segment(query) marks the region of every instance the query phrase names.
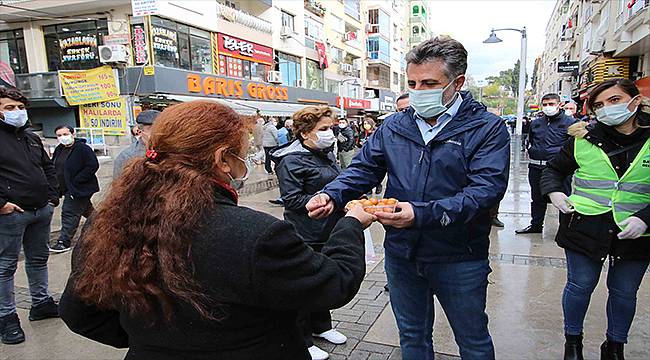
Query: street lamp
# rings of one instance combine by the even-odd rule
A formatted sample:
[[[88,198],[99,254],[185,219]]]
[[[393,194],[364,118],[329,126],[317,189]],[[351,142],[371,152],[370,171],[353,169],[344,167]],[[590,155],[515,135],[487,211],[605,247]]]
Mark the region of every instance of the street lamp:
[[[518,98],[517,111],[516,132],[517,136],[522,134],[525,94],[526,72],[527,40],[526,26],[522,29],[508,28],[496,29],[492,29],[490,35],[483,43],[492,44],[502,42],[502,40],[496,36],[496,31],[516,31],[520,33],[522,37],[521,42],[521,49],[520,62],[519,77]]]
[[[357,86],[359,85],[358,80],[357,78],[347,78],[349,79],[344,79],[339,81],[339,93],[340,111],[339,118],[344,118],[345,114],[344,113],[344,98],[342,95],[342,90],[343,84],[349,82],[353,82],[353,85]]]

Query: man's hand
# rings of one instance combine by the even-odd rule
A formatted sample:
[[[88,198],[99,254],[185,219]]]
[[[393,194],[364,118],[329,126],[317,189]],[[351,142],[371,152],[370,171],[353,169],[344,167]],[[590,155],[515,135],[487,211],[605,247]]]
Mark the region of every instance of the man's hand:
[[[320,193],[311,198],[307,204],[306,207],[309,217],[316,219],[321,219],[329,216],[333,212],[335,207],[334,203],[328,195],[324,193]]]
[[[1,208],[0,209],[0,215],[6,215],[15,212],[23,213],[25,211],[17,205],[10,202],[8,202]]]
[[[362,225],[364,229],[370,226],[373,222],[377,220],[376,216],[366,212],[360,204],[348,210],[346,217],[352,217],[358,220]]]
[[[620,223],[619,225],[625,229],[617,235],[620,240],[626,239],[636,239],[643,235],[647,231],[648,227],[646,223],[638,217],[632,216]]]
[[[568,214],[575,212],[575,210],[570,202],[568,198],[565,193],[559,192],[553,192],[548,195],[554,207],[555,207],[563,213]]]
[[[399,202],[396,207],[402,210],[394,213],[378,212],[374,214],[378,219],[380,223],[384,225],[393,227],[398,229],[411,227],[415,221],[415,216],[414,211],[412,205],[408,202]]]

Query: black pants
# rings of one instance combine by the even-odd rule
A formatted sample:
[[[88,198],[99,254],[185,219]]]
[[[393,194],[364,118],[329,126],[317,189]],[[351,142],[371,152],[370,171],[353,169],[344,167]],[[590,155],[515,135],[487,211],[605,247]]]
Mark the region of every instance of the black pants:
[[[267,173],[271,173],[273,172],[272,165],[271,157],[270,156],[270,151],[275,148],[273,147],[264,147],[265,157],[265,169]]]
[[[544,167],[533,165],[529,165],[528,177],[531,190],[531,226],[543,226],[545,216],[547,208],[547,204],[551,202],[548,197],[543,195],[541,191],[541,178]],[[570,175],[564,182],[564,193],[568,195],[571,193],[571,184],[572,178]]]
[[[82,216],[88,218],[94,210],[90,197],[82,198],[74,198],[68,193],[66,193],[63,201],[61,218],[62,226],[58,241],[66,246],[70,246],[79,225],[80,220]]]
[[[298,316],[297,321],[298,326],[302,333],[308,347],[314,346],[312,334],[319,334],[332,329],[331,320],[331,315],[329,310],[325,310],[323,311],[317,311],[313,312],[305,311],[301,311]],[[316,244],[306,243],[314,249],[314,251],[320,252],[324,244]]]

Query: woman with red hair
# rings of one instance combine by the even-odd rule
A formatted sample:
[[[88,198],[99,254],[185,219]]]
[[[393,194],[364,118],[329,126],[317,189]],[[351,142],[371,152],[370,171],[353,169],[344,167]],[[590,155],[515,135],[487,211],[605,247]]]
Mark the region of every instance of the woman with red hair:
[[[360,208],[353,209],[336,225],[320,255],[310,249],[290,224],[263,213],[237,205],[237,190],[247,177],[248,125],[228,107],[213,102],[198,101],[172,106],[163,112],[154,124],[146,157],[133,160],[126,166],[123,175],[116,180],[88,226],[73,255],[73,270],[61,300],[61,317],[72,331],[99,342],[117,347],[129,347],[126,359],[310,359],[309,353],[295,322],[298,311],[335,309],[349,302],[358,290],[365,272],[363,230],[375,219]]]

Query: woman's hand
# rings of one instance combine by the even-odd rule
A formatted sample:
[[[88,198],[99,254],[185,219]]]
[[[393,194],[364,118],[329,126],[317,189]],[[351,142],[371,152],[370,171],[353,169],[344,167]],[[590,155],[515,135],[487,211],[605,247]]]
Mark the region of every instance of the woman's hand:
[[[638,217],[632,216],[620,223],[620,226],[624,227],[624,230],[618,234],[618,239],[636,239],[643,235],[647,231],[648,227],[646,223]]]
[[[357,205],[348,210],[346,217],[352,217],[358,220],[362,225],[365,230],[369,226],[378,219],[372,214],[365,212],[361,205]]]
[[[575,210],[570,202],[568,198],[565,193],[559,192],[553,192],[548,195],[554,207],[555,207],[563,213],[568,214],[573,213]]]

